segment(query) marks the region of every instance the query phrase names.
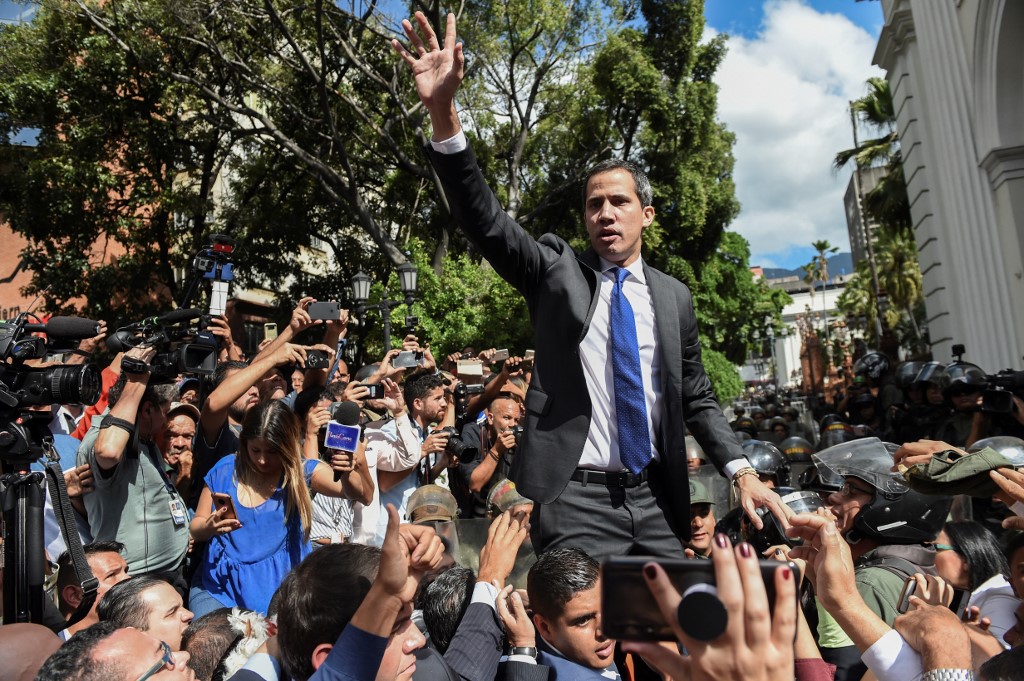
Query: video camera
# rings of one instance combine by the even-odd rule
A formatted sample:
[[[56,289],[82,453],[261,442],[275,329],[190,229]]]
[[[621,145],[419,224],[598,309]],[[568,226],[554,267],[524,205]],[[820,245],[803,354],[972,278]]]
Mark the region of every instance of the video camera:
[[[0,432],[9,435],[0,440],[0,460],[13,459],[23,460],[40,458],[41,451],[32,449],[26,423],[33,412],[26,411],[28,407],[55,404],[75,403],[89,405],[95,404],[101,393],[101,380],[99,371],[93,364],[37,366],[25,365],[28,360],[45,360],[56,348],[65,349],[69,342],[93,337],[99,334],[100,324],[91,320],[74,317],[53,317],[46,323],[29,323],[29,313],[22,313],[13,321],[0,323]],[[46,333],[46,339],[33,335],[36,331]]]
[[[1015,371],[1011,369],[1005,369],[995,374],[984,375],[985,387],[981,392],[982,398],[979,407],[979,411],[995,414],[1011,414],[1014,408],[1013,394],[1024,392],[1024,371]],[[961,344],[955,344],[952,348],[952,353],[958,362],[962,361],[962,355],[966,353],[965,346]]]
[[[455,405],[455,414],[457,426],[461,428],[468,417],[468,404],[470,395],[482,394],[484,390],[483,384],[472,385],[468,385],[459,380],[453,388],[453,394]]]
[[[122,361],[122,367],[127,371],[148,372],[156,379],[173,379],[183,373],[211,375],[216,367],[219,343],[217,337],[207,330],[211,316],[197,309],[174,310],[162,316],[147,318],[121,328],[107,338],[106,344],[113,352],[124,352],[136,347],[155,347],[157,352],[148,365],[126,357]],[[190,325],[191,320],[199,320],[198,325]]]

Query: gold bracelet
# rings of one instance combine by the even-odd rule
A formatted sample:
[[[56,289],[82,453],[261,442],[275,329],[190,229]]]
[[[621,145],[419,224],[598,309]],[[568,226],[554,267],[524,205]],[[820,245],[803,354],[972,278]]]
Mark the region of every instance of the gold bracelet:
[[[752,467],[746,467],[739,470],[734,476],[732,480],[732,485],[738,486],[738,482],[741,477],[748,475],[758,475],[757,471]]]

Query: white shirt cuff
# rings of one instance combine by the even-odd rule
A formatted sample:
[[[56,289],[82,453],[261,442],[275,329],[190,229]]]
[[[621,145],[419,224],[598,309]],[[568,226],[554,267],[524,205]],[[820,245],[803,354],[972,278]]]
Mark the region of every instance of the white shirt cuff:
[[[512,662],[521,662],[534,665],[538,664],[537,660],[532,657],[528,655],[510,655],[507,657],[507,661]]]
[[[496,601],[499,592],[494,585],[484,582],[478,581],[475,585],[471,599],[471,603],[483,603],[488,605],[497,613],[496,605]]]
[[[879,639],[862,654],[861,659],[879,681],[902,681],[919,678],[922,673],[923,669],[920,655],[912,648],[906,642],[896,630],[890,630]]]
[[[461,130],[455,135],[447,140],[437,141],[431,140],[431,145],[434,150],[442,154],[454,154],[465,150],[468,146],[468,141],[463,131]]]
[[[751,467],[749,461],[744,457],[727,462],[724,468],[723,472],[728,479],[732,480],[736,473],[740,470]]]
[[[254,653],[241,668],[252,671],[268,681],[277,681],[280,677],[280,666],[276,659],[270,655],[265,653]]]

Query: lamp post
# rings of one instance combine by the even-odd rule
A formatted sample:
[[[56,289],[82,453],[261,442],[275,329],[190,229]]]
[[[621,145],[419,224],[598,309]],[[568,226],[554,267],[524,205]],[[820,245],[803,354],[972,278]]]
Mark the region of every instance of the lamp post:
[[[391,313],[393,309],[403,304],[410,307],[413,303],[417,292],[418,272],[414,265],[407,261],[397,268],[400,286],[404,296],[404,300],[389,300],[387,288],[385,283],[382,299],[378,303],[368,304],[372,282],[371,278],[362,271],[357,272],[351,279],[352,298],[355,304],[357,314],[361,314],[367,310],[377,310],[383,321],[384,342],[386,351],[391,348]]]

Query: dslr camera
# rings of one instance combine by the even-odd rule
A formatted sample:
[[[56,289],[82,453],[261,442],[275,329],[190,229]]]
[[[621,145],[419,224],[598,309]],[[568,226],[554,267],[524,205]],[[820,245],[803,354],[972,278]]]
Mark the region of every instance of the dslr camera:
[[[444,451],[451,457],[455,457],[462,461],[469,461],[475,459],[479,451],[478,447],[473,447],[466,444],[459,435],[455,427],[450,426],[438,429],[432,432],[446,433],[448,437],[447,443]]]

